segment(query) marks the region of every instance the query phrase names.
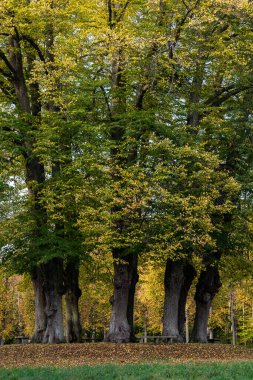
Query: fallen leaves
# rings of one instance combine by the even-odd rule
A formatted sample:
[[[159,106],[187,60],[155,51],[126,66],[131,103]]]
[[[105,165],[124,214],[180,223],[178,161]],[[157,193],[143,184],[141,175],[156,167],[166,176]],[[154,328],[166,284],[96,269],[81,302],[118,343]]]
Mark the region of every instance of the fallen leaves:
[[[84,343],[80,344],[40,345],[33,344],[25,345],[8,345],[0,347],[0,368],[31,367],[41,367],[45,366],[56,367],[68,367],[86,365],[94,365],[108,363],[117,363],[121,364],[130,363],[171,363],[194,362],[240,361],[253,360],[253,348],[238,346],[234,347],[230,345],[212,344],[162,344],[158,345],[152,344],[124,344],[102,343]]]

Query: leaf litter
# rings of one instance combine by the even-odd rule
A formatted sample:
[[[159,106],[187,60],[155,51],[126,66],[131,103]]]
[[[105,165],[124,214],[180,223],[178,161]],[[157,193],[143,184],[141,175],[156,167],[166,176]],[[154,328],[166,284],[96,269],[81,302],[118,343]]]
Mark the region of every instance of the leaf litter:
[[[172,363],[203,362],[229,362],[253,360],[253,347],[238,346],[234,347],[227,344],[138,344],[90,343],[81,343],[79,344],[30,344],[8,345],[0,347],[0,368],[39,367],[70,367],[86,365],[94,365],[111,363],[118,364],[141,363],[161,363],[168,364]]]

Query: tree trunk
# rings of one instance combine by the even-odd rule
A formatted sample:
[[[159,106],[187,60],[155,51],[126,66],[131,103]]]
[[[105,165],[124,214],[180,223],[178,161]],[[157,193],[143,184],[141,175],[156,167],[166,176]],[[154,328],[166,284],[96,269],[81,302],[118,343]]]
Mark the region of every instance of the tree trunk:
[[[189,334],[190,336],[189,331],[189,313],[187,308],[186,307],[185,314],[185,342],[188,343],[189,343]]]
[[[130,328],[130,341],[134,342],[136,339],[135,340],[134,321],[134,308],[135,292],[137,281],[138,283],[139,276],[137,272],[138,262],[138,255],[136,254],[132,254],[129,258],[130,282],[131,280],[129,291],[128,301],[127,312],[127,318]]]
[[[186,317],[186,303],[188,294],[193,281],[197,274],[195,268],[190,264],[188,263],[184,265],[183,273],[184,275],[183,283],[181,288],[179,301],[178,308],[178,330],[181,337],[181,340],[185,341],[186,339],[184,328]]]
[[[230,308],[231,322],[232,340],[232,344],[235,346],[237,342],[237,330],[236,326],[235,309],[235,295],[233,291],[231,291],[230,294]]]
[[[35,324],[34,333],[31,339],[32,343],[42,343],[47,324],[47,317],[45,311],[45,307],[46,303],[44,291],[43,286],[43,279],[42,270],[40,266],[37,266],[33,271],[32,276],[32,280],[34,289],[35,301]]]
[[[65,341],[64,337],[64,333],[62,311],[63,280],[63,263],[62,259],[58,258],[54,258],[44,265],[44,288],[46,304],[45,310],[47,318],[47,325],[45,333],[43,339],[43,343],[61,343]]]
[[[73,342],[81,342],[82,336],[82,329],[80,321],[80,317],[78,304],[81,294],[81,290],[79,287],[79,259],[77,257],[70,259],[68,259],[65,270],[65,286],[66,294],[65,292],[66,310],[66,341],[70,343]]]
[[[167,259],[164,281],[165,292],[164,305],[163,330],[162,334],[174,337],[175,341],[182,341],[178,328],[178,314],[179,300],[180,294],[184,279],[184,275],[183,271],[184,267],[184,262],[180,260],[176,261],[172,261],[171,259]]]
[[[218,292],[221,286],[220,278],[218,269],[217,265],[207,265],[205,270],[202,270],[196,288],[195,298],[196,306],[196,311],[194,323],[192,342],[200,342],[207,343],[207,328],[209,312],[212,301],[214,297]]]
[[[111,301],[112,305],[112,312],[110,322],[109,341],[119,343],[125,343],[130,341],[131,337],[131,327],[130,325],[132,319],[133,309],[133,301],[135,285],[132,277],[135,271],[132,269],[133,254],[129,254],[124,256],[122,250],[113,251],[114,265],[114,293]],[[132,288],[131,296],[129,296],[130,290]],[[131,318],[130,323],[129,322],[128,318]]]

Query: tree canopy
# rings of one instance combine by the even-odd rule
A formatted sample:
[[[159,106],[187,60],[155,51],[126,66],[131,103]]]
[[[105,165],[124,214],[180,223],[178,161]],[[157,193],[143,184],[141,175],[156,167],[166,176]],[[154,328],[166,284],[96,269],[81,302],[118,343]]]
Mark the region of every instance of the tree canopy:
[[[252,238],[252,41],[253,11],[251,1],[189,0],[88,1],[56,0],[3,0],[0,5],[0,132],[1,136],[0,185],[0,221],[1,263],[10,273],[30,274],[38,298],[42,303],[35,320],[42,322],[43,342],[64,341],[63,332],[58,336],[50,330],[51,304],[57,304],[55,315],[62,315],[61,298],[66,295],[68,321],[73,329],[67,341],[80,335],[80,324],[74,328],[74,313],[78,313],[78,300],[81,295],[78,283],[80,262],[85,267],[97,260],[114,268],[114,294],[112,299],[111,340],[128,341],[132,328],[135,286],[138,280],[138,258],[141,268],[153,266],[158,271],[170,262],[182,263],[182,272],[188,264],[196,268],[199,276],[195,302],[206,297],[197,295],[198,291],[210,295],[210,303],[220,286],[218,267],[230,268],[230,261],[251,266]],[[206,282],[212,283],[211,272],[217,283],[213,290],[206,290]],[[118,289],[125,289],[125,296],[119,295]],[[121,328],[127,335],[119,338]],[[55,301],[49,300],[53,291]]]

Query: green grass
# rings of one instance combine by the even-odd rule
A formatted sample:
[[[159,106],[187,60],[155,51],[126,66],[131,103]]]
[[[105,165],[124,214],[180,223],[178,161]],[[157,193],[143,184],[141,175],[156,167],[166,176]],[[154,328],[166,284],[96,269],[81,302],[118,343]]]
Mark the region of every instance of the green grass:
[[[106,380],[121,379],[125,380],[129,379],[136,380],[152,379],[199,380],[215,379],[216,380],[253,380],[253,362],[239,362],[241,363],[217,364],[182,364],[174,365],[154,364],[112,365],[88,366],[73,368],[34,368],[10,369],[0,370],[0,379],[17,380],[89,380],[97,379]]]

